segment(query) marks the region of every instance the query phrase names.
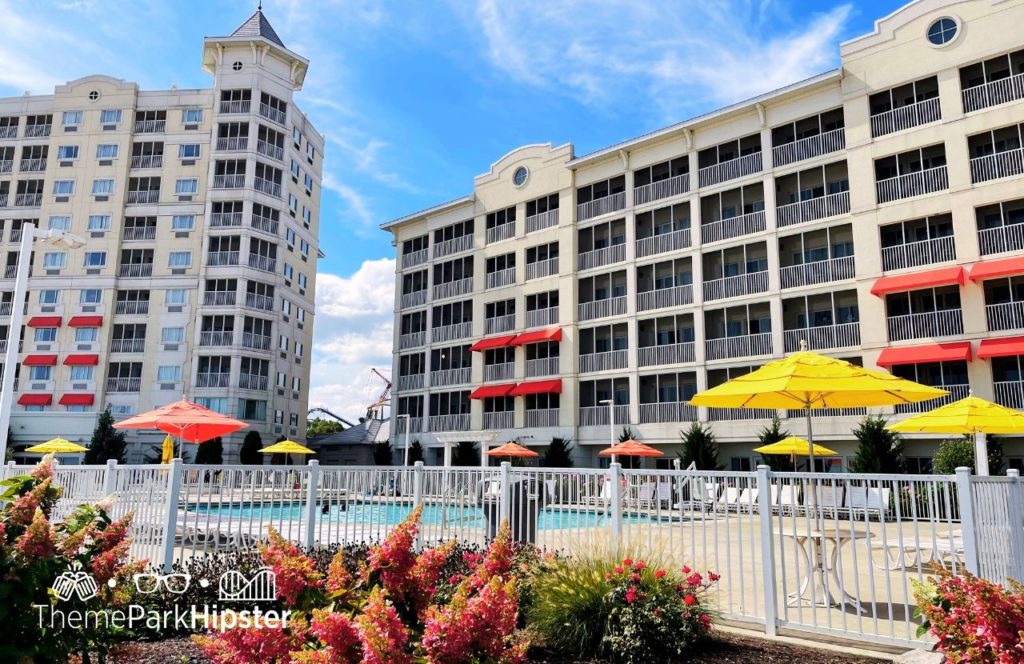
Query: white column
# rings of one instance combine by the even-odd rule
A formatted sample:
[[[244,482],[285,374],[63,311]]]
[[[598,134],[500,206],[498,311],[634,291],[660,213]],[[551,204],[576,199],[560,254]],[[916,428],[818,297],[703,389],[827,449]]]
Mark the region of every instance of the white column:
[[[6,450],[9,443],[7,439],[13,402],[14,375],[19,353],[19,343],[23,322],[32,247],[36,228],[33,224],[23,224],[15,282],[4,367],[0,389],[0,460],[6,458]]]

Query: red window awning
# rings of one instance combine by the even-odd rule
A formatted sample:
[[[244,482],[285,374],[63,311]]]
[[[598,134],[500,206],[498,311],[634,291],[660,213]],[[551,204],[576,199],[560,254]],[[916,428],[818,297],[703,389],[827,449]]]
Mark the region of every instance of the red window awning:
[[[510,396],[523,396],[533,394],[561,394],[562,383],[561,379],[550,379],[552,380],[531,381],[518,384],[510,393]]]
[[[517,335],[509,335],[507,336],[493,337],[482,339],[473,344],[470,348],[471,351],[480,352],[486,350],[511,346]]]
[[[64,394],[60,399],[58,403],[65,406],[72,405],[92,405],[94,402],[94,394]]]
[[[67,366],[94,366],[98,365],[98,360],[99,356],[96,354],[73,354],[65,357],[63,364]]]
[[[979,263],[975,265],[970,269],[969,278],[973,281],[977,281],[1024,274],[1024,257],[1014,257],[1005,259]]]
[[[32,327],[60,327],[62,322],[62,317],[58,316],[34,316],[29,319],[27,326]]]
[[[900,292],[957,284],[962,286],[964,282],[964,271],[962,267],[958,266],[888,277],[883,277],[875,281],[870,292],[878,297],[889,293]]]
[[[889,366],[905,364],[913,364],[929,362],[958,361],[971,361],[971,342],[957,342],[954,343],[933,344],[895,348],[891,347],[883,350],[877,361],[878,366]]]
[[[976,357],[983,359],[985,358],[1024,355],[1024,337],[1009,337],[1007,338],[987,339],[981,341]]]
[[[511,384],[489,385],[476,388],[470,395],[470,399],[478,399],[502,397],[509,396],[510,392],[517,386],[513,383]]]
[[[103,320],[103,316],[72,316],[67,324],[71,327],[101,327]]]
[[[558,327],[553,327],[540,330],[531,331],[522,333],[516,336],[510,345],[515,346],[519,346],[531,343],[537,343],[551,341],[560,341],[562,338],[562,330]]]
[[[34,355],[30,354],[23,359],[22,364],[26,366],[55,366],[57,362],[57,355]]]
[[[51,405],[53,397],[52,394],[22,394],[18,400],[19,405]]]

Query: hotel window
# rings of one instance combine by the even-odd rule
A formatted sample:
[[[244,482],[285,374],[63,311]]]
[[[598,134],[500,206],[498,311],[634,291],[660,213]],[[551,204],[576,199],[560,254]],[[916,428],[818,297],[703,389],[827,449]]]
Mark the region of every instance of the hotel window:
[[[118,416],[116,415],[128,416],[134,414],[134,406],[131,404],[108,404],[108,408],[112,415]],[[195,402],[199,403],[199,398],[197,397]]]
[[[266,400],[244,399],[238,399],[238,410],[237,417],[244,420],[257,421],[265,421],[266,417]]]
[[[90,231],[106,231],[110,229],[111,223],[111,215],[90,215],[88,221],[87,229]]]
[[[69,160],[74,160],[78,158],[79,154],[79,146],[75,145],[62,145],[58,147],[57,156],[58,160],[62,161]]]
[[[306,310],[300,307],[297,307],[297,318],[298,322],[303,323],[305,322],[306,314]]]
[[[292,310],[292,303],[288,300],[282,297],[282,313],[285,315],[290,315]]]
[[[294,246],[296,238],[296,234],[294,230],[290,228],[286,228],[286,243],[290,249]]]
[[[191,251],[173,251],[169,253],[169,268],[186,268],[191,266],[192,260],[192,255]]]
[[[42,327],[34,329],[34,343],[50,343],[56,341],[57,332],[57,328],[53,327]]]
[[[179,158],[184,159],[199,159],[201,152],[201,145],[196,143],[197,144],[183,144],[179,145]]]
[[[71,221],[71,217],[64,215],[62,216],[51,216],[48,221],[48,229],[55,230],[67,231],[70,229]]]
[[[284,419],[284,415],[283,411],[279,409],[275,411],[274,423],[278,425],[283,425]]]
[[[175,231],[190,231],[194,229],[195,223],[195,215],[174,215],[172,218],[172,223],[171,228]]]
[[[277,372],[277,387],[283,389],[287,386],[287,374],[283,372]]]
[[[290,171],[293,177],[298,178],[300,173],[300,166],[296,160],[291,160]]]
[[[53,194],[59,196],[69,196],[74,194],[75,188],[75,180],[55,180],[53,187]]]
[[[66,265],[66,252],[45,252],[43,259],[43,264],[45,269],[50,270],[63,269]]]
[[[200,405],[221,414],[229,414],[229,402],[227,398],[221,397],[196,397],[195,402]]]
[[[309,243],[303,239],[300,239],[300,252],[303,257],[308,257],[310,249]]]
[[[89,268],[94,268],[106,266],[106,251],[90,251],[84,253],[84,267]]]
[[[313,177],[309,174],[304,174],[304,185],[307,191],[312,191],[313,187]]]
[[[165,293],[165,304],[169,306],[178,306],[187,304],[188,299],[187,294],[187,289],[180,288],[176,289],[167,289]]]
[[[295,356],[299,358],[303,356],[304,347],[301,342],[295,341]]]
[[[289,415],[289,425],[292,427],[297,427],[299,419],[297,413],[293,413]]]
[[[119,152],[119,146],[116,144],[101,144],[97,146],[96,157],[98,159],[106,160],[111,159],[116,159]]]
[[[306,149],[306,153],[307,157],[311,160],[315,157],[315,149],[313,145],[307,141]]]
[[[308,227],[311,222],[311,210],[303,205],[302,217],[304,224]]]
[[[98,337],[98,328],[94,327],[82,327],[78,328],[75,328],[75,343],[94,343]]]
[[[197,124],[202,122],[203,110],[199,108],[189,108],[183,109],[182,116],[183,124]]]
[[[296,392],[301,391],[301,377],[297,376],[292,376],[292,391]]]
[[[83,118],[83,111],[64,111],[62,115],[62,125],[65,127],[75,126],[76,127],[82,124]]]
[[[85,382],[92,381],[94,377],[94,366],[72,366],[70,373],[70,381],[80,381]]]
[[[31,366],[29,372],[29,380],[36,381],[50,381],[52,374],[52,367],[46,366]]]
[[[54,305],[58,303],[60,291],[56,289],[46,289],[39,291],[39,302],[43,305]]]
[[[182,343],[184,339],[184,327],[164,327],[161,331],[161,343],[166,344]]]
[[[291,280],[294,275],[294,270],[293,266],[286,262],[284,264],[283,273],[285,280]]]
[[[114,193],[114,179],[94,179],[92,185],[92,195],[110,195]]]
[[[300,273],[298,277],[298,284],[300,289],[304,289],[307,287],[308,279],[306,274]]]
[[[302,135],[300,129],[297,127],[293,127],[293,140],[296,145],[301,145],[301,139]]]
[[[117,109],[115,110],[102,110],[100,116],[100,123],[104,125],[117,124],[121,122],[122,116],[122,110]]]
[[[289,338],[284,335],[280,335],[279,340],[279,350],[286,352],[289,348]]]
[[[293,194],[289,192],[288,199],[289,203],[288,204],[291,211],[293,212],[297,211],[298,207],[298,201],[297,197]]]
[[[180,381],[181,375],[181,366],[158,366],[157,379],[158,382],[169,383],[176,383]]]
[[[80,293],[79,303],[85,305],[97,304],[101,303],[102,293],[101,289],[82,289]]]
[[[182,178],[176,180],[175,189],[175,193],[178,195],[192,195],[196,193],[198,188],[198,180],[195,178]]]

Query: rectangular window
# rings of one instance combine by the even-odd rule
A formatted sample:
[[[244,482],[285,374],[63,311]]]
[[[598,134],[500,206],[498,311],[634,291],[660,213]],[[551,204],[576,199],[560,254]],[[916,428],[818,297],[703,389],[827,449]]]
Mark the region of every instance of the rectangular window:
[[[300,288],[304,289],[307,287],[308,279],[305,273],[300,273],[298,277],[298,284]]]
[[[284,265],[283,274],[286,280],[291,280],[294,274],[294,270],[293,266],[286,262]]]
[[[228,399],[224,397],[196,397],[195,402],[200,405],[221,414],[229,414],[229,410]]]
[[[70,229],[71,221],[71,216],[61,215],[63,216],[51,216],[48,221],[48,229],[55,230],[67,231]]]
[[[181,373],[181,366],[158,366],[157,379],[158,382],[171,382],[175,383],[180,381]]]
[[[304,175],[304,185],[307,190],[310,191],[313,189],[313,177],[308,173]]]
[[[97,146],[96,158],[105,160],[110,159],[116,159],[119,152],[119,146],[116,144],[101,144]]]
[[[64,111],[62,115],[62,125],[66,127],[73,126],[78,126],[82,124],[83,118],[83,111]]]
[[[195,223],[195,215],[174,215],[172,218],[172,230],[179,231],[190,231],[194,229]]]
[[[58,303],[60,291],[56,289],[44,289],[39,292],[39,303],[45,305],[54,305]]]
[[[182,178],[176,180],[175,191],[177,195],[191,195],[197,193],[198,185],[198,180],[195,178]]]
[[[117,124],[121,122],[122,116],[122,110],[117,109],[115,110],[102,110],[100,116],[100,123],[104,125]]]
[[[293,177],[298,178],[300,171],[300,166],[296,160],[291,160],[290,171]]]
[[[275,410],[274,424],[283,425],[284,419],[284,414],[282,410]]]
[[[297,376],[292,376],[292,391],[296,391],[296,392],[301,390],[301,377]]]
[[[200,144],[196,143],[197,144],[183,144],[179,145],[179,158],[184,159],[196,159],[200,158],[201,148]]]
[[[290,228],[286,228],[286,243],[289,247],[293,247],[295,243],[296,238],[296,234],[294,230]]]
[[[166,289],[165,302],[168,305],[183,305],[187,303],[187,289]]]
[[[161,343],[166,344],[182,343],[184,339],[184,327],[164,327],[161,331]]]
[[[101,289],[84,289],[80,291],[80,296],[79,303],[84,305],[97,304],[101,302],[102,293]]]
[[[94,179],[92,185],[92,195],[110,195],[114,193],[114,179]]]
[[[89,251],[84,253],[84,266],[87,268],[96,268],[106,266],[106,251]]]
[[[302,343],[297,341],[295,344],[295,357],[302,357],[303,355],[304,347]]]
[[[290,315],[292,308],[292,304],[289,300],[282,298],[282,312],[286,315]]]
[[[111,215],[101,214],[99,215],[90,215],[89,217],[87,229],[90,231],[106,231],[110,229],[111,225]]]
[[[279,351],[287,351],[289,347],[289,338],[284,335],[280,335],[279,340]]]
[[[306,240],[302,239],[300,241],[300,252],[304,257],[308,257],[310,249],[309,243]]]
[[[277,387],[284,389],[287,385],[287,374],[283,372],[277,372]]]
[[[73,195],[75,190],[75,180],[54,180],[53,194],[59,196],[66,196]]]
[[[98,328],[94,327],[83,327],[75,329],[75,343],[92,343],[96,341],[98,337]]]
[[[297,127],[293,127],[293,140],[296,145],[301,145],[301,139],[302,135],[300,129]]]
[[[34,339],[35,343],[49,343],[56,340],[57,332],[57,328],[53,327],[49,327],[45,328],[35,328],[34,333]]]
[[[66,160],[74,160],[78,158],[79,152],[79,146],[75,145],[60,145],[57,154],[59,160],[63,161]]]
[[[303,206],[302,217],[304,223],[308,226],[311,222],[311,210],[305,206]]]
[[[94,366],[72,366],[70,373],[70,381],[83,381],[85,382],[92,381],[94,376]]]
[[[48,381],[51,379],[52,371],[52,367],[46,366],[31,366],[29,372],[29,380],[36,381]]]
[[[197,124],[202,122],[203,112],[202,108],[189,108],[183,109],[182,118],[183,124]]]
[[[289,207],[293,212],[297,211],[298,205],[298,201],[297,197],[290,192],[288,197],[289,203]]]
[[[192,255],[191,251],[173,251],[169,253],[169,268],[186,268],[191,266],[191,261]]]
[[[289,425],[292,427],[298,427],[298,413],[293,413],[289,415]]]
[[[66,252],[44,252],[43,262],[44,268],[48,270],[59,269],[63,269],[66,265]]]
[[[309,159],[313,159],[315,156],[315,149],[313,145],[307,141],[306,150],[306,154]]]

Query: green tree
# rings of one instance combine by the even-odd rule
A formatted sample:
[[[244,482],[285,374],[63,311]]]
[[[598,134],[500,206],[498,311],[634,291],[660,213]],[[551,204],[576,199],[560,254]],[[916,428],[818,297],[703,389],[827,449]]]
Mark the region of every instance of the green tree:
[[[422,445],[418,440],[413,440],[409,447],[408,461],[410,465],[414,464],[418,461],[424,461],[424,451]]]
[[[223,464],[223,443],[220,436],[215,438],[201,443],[196,451],[194,463],[198,464],[217,465]]]
[[[112,459],[124,464],[126,447],[125,434],[113,427],[114,420],[108,408],[99,415],[92,437],[89,448],[85,453],[83,463],[88,464],[103,464]]]
[[[315,437],[340,432],[345,429],[344,425],[340,422],[321,418],[315,418],[313,419],[307,419],[307,438]]]
[[[765,426],[758,433],[758,437],[759,447],[775,443],[780,441],[790,436],[789,432],[783,429],[780,418],[776,415],[772,420],[771,424]],[[767,465],[774,471],[786,471],[793,470],[794,463],[789,455],[767,455],[761,454],[762,463]]]
[[[697,422],[693,422],[687,430],[680,432],[683,449],[678,454],[682,467],[687,468],[692,462],[698,470],[721,470],[725,467],[719,463],[718,454],[718,443],[712,431]]]
[[[972,474],[977,472],[975,460],[975,440],[973,436],[965,435],[960,437],[942,441],[933,459],[933,472],[937,474],[949,475],[954,473],[957,467],[969,467]],[[987,442],[988,451],[989,471],[991,475],[1002,474],[1005,461],[1001,442],[989,435]]]
[[[904,444],[901,435],[887,429],[887,419],[875,416],[870,416],[863,419],[852,432],[859,444],[854,458],[851,463],[851,471],[858,473],[883,473],[888,474],[905,473],[907,468],[904,456]]]
[[[572,444],[571,439],[559,437],[553,437],[550,444],[546,449],[541,459],[541,465],[545,467],[558,468],[570,468],[574,465],[571,456]]]
[[[378,466],[390,466],[392,461],[392,449],[389,441],[383,441],[374,444],[373,455],[374,464]]]
[[[619,444],[628,440],[636,440],[637,433],[629,426],[625,425],[622,430],[618,437]]]
[[[465,466],[467,467],[480,465],[480,455],[475,442],[469,441],[460,441],[454,450],[452,462],[453,466]]]
[[[263,465],[263,456],[259,451],[263,446],[261,436],[258,431],[253,430],[248,432],[244,438],[239,454],[241,464],[252,465]]]
[[[1001,441],[993,436],[987,435],[987,446],[989,466],[989,471],[991,475],[1004,475],[1006,462]]]

